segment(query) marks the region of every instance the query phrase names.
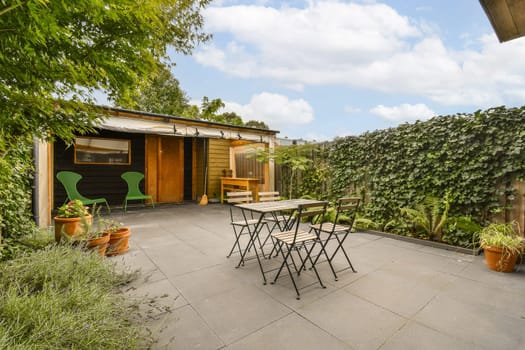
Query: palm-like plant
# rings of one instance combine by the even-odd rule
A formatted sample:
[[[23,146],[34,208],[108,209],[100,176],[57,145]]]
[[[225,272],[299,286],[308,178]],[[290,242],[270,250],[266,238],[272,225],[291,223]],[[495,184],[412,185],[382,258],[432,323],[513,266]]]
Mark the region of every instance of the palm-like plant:
[[[448,194],[444,197],[443,201],[436,197],[430,196],[426,196],[424,200],[413,208],[409,208],[407,207],[401,208],[401,214],[407,217],[412,223],[416,229],[423,230],[431,240],[441,241],[443,227],[447,220],[451,201]]]

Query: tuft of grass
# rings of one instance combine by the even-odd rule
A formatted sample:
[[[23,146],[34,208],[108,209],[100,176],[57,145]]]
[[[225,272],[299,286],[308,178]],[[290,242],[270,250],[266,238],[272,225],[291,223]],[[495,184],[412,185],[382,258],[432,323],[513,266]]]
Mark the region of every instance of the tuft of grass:
[[[118,287],[132,280],[137,274],[118,270],[114,264],[102,259],[96,254],[87,253],[67,246],[52,246],[4,263],[0,264],[0,348],[9,350],[24,349],[140,349],[150,347],[151,341],[140,325],[140,315],[137,314],[138,306],[124,297],[119,291]]]

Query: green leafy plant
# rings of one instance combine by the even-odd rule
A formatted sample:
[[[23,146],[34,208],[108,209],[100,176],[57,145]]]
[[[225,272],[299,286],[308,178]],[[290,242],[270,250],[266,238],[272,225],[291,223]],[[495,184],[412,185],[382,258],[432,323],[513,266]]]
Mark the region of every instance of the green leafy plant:
[[[479,247],[479,233],[481,230],[481,225],[474,221],[471,216],[452,216],[454,217],[449,217],[443,229],[442,240],[449,244],[466,248],[475,248]]]
[[[79,217],[83,217],[89,214],[89,207],[83,205],[82,201],[78,200],[73,200],[66,203],[58,208],[58,212],[57,216],[64,218]]]
[[[515,228],[518,224],[515,222],[511,222],[509,223],[492,223],[482,229],[479,234],[479,241],[481,246],[494,247],[502,248],[505,255],[506,254],[520,254],[525,249],[525,240],[519,236]]]
[[[413,224],[415,230],[421,230],[432,240],[441,241],[442,235],[442,229],[447,219],[451,201],[447,193],[442,201],[438,198],[430,196],[425,197],[423,201],[415,206],[415,208],[406,208],[408,207],[401,208],[401,214],[406,216],[409,221]]]

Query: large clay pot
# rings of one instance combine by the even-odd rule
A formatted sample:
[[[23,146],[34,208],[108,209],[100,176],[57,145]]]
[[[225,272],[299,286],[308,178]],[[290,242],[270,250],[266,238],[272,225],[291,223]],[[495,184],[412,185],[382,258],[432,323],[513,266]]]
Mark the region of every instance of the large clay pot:
[[[106,251],[106,256],[112,256],[122,254],[128,251],[129,247],[129,238],[131,233],[129,227],[122,227],[115,232],[111,233],[109,240],[109,245]]]
[[[54,217],[55,233],[55,239],[58,243],[62,235],[66,234],[71,237],[83,233],[86,228],[83,226],[87,225],[91,225],[92,221],[92,217],[89,213],[86,217],[74,217],[68,218],[58,217]]]
[[[86,248],[92,250],[97,250],[100,256],[105,256],[108,245],[109,239],[110,241],[110,236],[109,234],[105,234],[104,236],[97,238],[91,239],[87,241]]]
[[[513,272],[516,263],[519,256],[519,254],[515,253],[503,253],[503,249],[499,247],[491,246],[483,246],[484,253],[487,265],[489,269],[500,272]]]

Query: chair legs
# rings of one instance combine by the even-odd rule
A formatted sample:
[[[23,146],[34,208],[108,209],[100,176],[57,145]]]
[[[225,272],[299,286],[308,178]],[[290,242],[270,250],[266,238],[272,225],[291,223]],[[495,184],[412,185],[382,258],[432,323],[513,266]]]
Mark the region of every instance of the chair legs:
[[[307,287],[313,284],[299,288],[294,277],[294,273],[290,265],[292,265],[299,278],[301,271],[304,267],[307,261],[310,261],[311,267],[314,271],[318,281],[322,288],[327,288],[323,283],[312,259],[311,254],[316,244],[316,242],[313,243],[309,250],[306,245],[303,244],[294,246],[289,246],[283,242],[276,242],[276,246],[279,245],[278,251],[280,251],[283,261],[280,266],[271,284],[275,284],[285,266],[289,276],[291,280],[295,290],[296,294],[296,299],[300,301],[300,294],[299,290]],[[301,263],[300,268],[296,268],[298,267],[292,254],[294,250],[297,254]],[[306,256],[303,258],[300,251],[303,247],[306,251]],[[283,245],[286,246],[284,249]]]
[[[323,253],[327,261],[334,276],[335,281],[338,281],[337,273],[350,269],[355,273],[358,273],[354,268],[344,247],[343,244],[346,238],[349,234],[349,232],[345,232],[342,239],[338,238],[341,234],[334,233],[330,233],[326,240],[321,241],[321,251],[317,255],[313,263],[316,264]],[[345,257],[349,266],[338,270],[334,269],[333,260],[339,251],[340,249]],[[331,240],[337,240],[337,245],[334,251],[333,251],[330,256],[327,252],[326,248],[328,244]]]

